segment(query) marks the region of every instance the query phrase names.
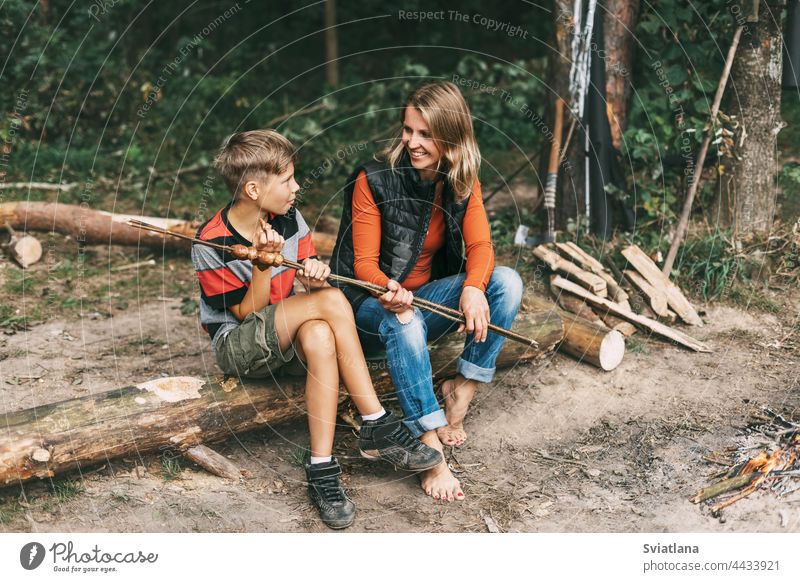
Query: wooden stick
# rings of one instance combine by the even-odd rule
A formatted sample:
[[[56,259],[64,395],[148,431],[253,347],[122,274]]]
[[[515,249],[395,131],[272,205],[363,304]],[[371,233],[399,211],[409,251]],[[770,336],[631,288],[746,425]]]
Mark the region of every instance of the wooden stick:
[[[741,475],[731,478],[721,480],[699,491],[691,500],[695,504],[708,500],[727,492],[747,486],[758,476],[758,473],[750,473],[745,475]]]
[[[225,478],[239,481],[242,477],[242,471],[232,462],[223,456],[207,446],[201,444],[189,448],[183,452],[183,456],[199,465],[212,474]]]
[[[687,226],[693,203],[699,184],[705,159],[714,131],[721,101],[723,96],[734,58],[744,26],[739,25],[736,30],[727,55],[725,64],[710,112],[710,127],[704,138],[701,148],[698,154],[692,178],[679,221],[662,270],[665,275],[669,277],[679,248],[681,244]]]
[[[712,352],[710,348],[701,342],[677,330],[672,329],[658,322],[625,310],[608,300],[593,294],[581,287],[557,275],[551,284],[585,299],[590,303],[597,306],[604,307],[610,312],[624,319],[628,320],[695,351],[704,352]]]

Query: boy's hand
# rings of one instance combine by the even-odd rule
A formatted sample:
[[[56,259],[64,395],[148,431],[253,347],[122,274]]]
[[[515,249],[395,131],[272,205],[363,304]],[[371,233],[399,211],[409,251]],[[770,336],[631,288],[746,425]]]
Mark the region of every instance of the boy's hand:
[[[278,253],[282,251],[286,240],[272,228],[267,222],[262,219],[259,219],[259,228],[256,235],[254,243],[256,247],[259,251],[264,251]]]
[[[310,288],[317,288],[327,285],[327,279],[331,272],[330,267],[324,263],[316,259],[308,259],[303,260],[303,269],[297,271],[301,279],[301,283]]]

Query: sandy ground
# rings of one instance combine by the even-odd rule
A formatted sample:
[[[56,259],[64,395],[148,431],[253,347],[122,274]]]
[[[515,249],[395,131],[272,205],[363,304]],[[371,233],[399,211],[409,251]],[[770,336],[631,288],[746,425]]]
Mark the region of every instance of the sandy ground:
[[[780,498],[769,492],[758,492],[715,517],[687,500],[721,468],[702,460],[707,454],[737,445],[750,412],[764,405],[795,419],[800,418],[798,371],[800,336],[797,301],[786,302],[783,313],[772,315],[724,306],[706,306],[708,326],[691,332],[716,348],[713,354],[695,354],[639,333],[620,367],[608,374],[555,353],[540,362],[502,371],[492,385],[482,386],[467,422],[468,444],[447,454],[464,485],[467,500],[448,504],[431,500],[422,493],[417,478],[358,458],[355,437],[348,427],[339,428],[335,452],[345,464],[345,484],[360,512],[351,531],[434,532],[486,532],[488,521],[503,531],[550,532],[724,532],[800,531],[800,492]],[[296,451],[307,444],[305,424],[300,421],[228,440],[214,447],[253,475],[237,484],[213,476],[186,461],[175,479],[165,479],[160,456],[133,457],[67,477],[83,489],[59,498],[45,481],[0,490],[0,531],[223,532],[287,532],[326,531],[306,497]],[[0,410],[18,410],[168,375],[210,376],[218,373],[206,338],[193,316],[180,315],[180,302],[165,300],[130,306],[112,316],[87,313],[81,320],[54,321],[0,338]]]

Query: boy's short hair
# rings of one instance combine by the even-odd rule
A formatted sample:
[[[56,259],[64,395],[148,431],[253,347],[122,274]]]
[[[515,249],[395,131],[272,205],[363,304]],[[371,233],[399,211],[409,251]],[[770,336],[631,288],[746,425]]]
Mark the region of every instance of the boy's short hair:
[[[237,195],[241,187],[245,182],[271,174],[280,174],[287,170],[290,163],[294,163],[297,157],[295,148],[288,139],[272,129],[260,129],[233,134],[224,141],[213,162],[214,167],[222,177],[232,194]]]

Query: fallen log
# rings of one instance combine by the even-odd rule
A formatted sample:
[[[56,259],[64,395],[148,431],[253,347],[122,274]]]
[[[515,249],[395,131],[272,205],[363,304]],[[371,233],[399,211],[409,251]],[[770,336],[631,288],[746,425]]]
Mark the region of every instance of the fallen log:
[[[140,220],[161,228],[193,237],[200,223],[185,220],[117,214],[94,210],[83,206],[44,202],[8,202],[0,204],[0,226],[6,224],[15,229],[26,231],[52,232],[71,236],[81,244],[108,244],[128,246],[141,246],[150,248],[188,251],[192,245],[188,241],[143,230],[127,225],[126,221],[130,219]],[[336,235],[314,232],[313,241],[319,255],[330,256],[335,244]]]
[[[572,293],[587,300],[591,304],[606,309],[613,314],[656,333],[661,336],[672,340],[695,351],[706,352],[712,351],[708,346],[686,334],[670,328],[665,325],[621,308],[611,301],[593,294],[579,286],[561,277],[556,277],[550,284]]]
[[[0,486],[21,483],[30,479],[51,477],[58,474],[127,456],[154,453],[169,447],[212,468],[218,464],[217,472],[232,478],[237,477],[237,470],[197,446],[221,441],[233,435],[299,418],[304,415],[304,379],[300,377],[280,376],[271,380],[243,382],[237,379],[182,377],[164,378],[75,399],[4,414],[4,426],[0,436]],[[539,342],[539,348],[535,349],[516,342],[506,342],[498,358],[497,367],[506,367],[538,358],[553,350],[563,337],[563,323],[549,311],[520,314],[513,329]],[[436,379],[452,375],[463,346],[464,335],[452,334],[431,348],[432,365]],[[387,371],[373,370],[372,375],[377,392],[382,393],[393,391]],[[346,400],[342,391],[339,402]]]
[[[702,320],[696,311],[680,290],[655,264],[637,245],[631,245],[623,250],[622,254],[635,269],[654,287],[660,290],[665,296],[669,306],[682,320],[691,325],[703,326]]]

